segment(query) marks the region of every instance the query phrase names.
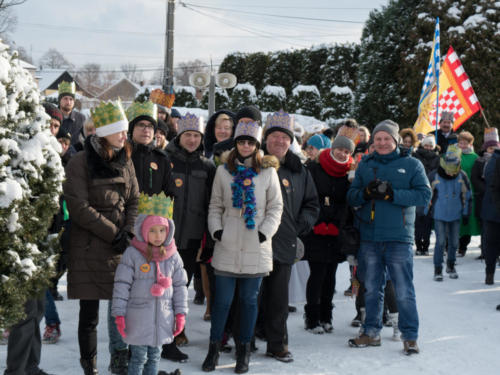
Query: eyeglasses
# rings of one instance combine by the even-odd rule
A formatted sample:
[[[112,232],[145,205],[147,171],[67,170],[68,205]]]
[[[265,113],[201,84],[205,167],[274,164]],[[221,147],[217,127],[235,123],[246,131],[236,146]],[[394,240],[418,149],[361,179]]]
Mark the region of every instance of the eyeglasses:
[[[237,145],[243,146],[244,145],[254,146],[256,145],[256,141],[252,140],[237,140]]]
[[[135,125],[137,126],[135,127],[137,127],[142,130],[146,129],[148,130],[152,130],[154,129],[154,125],[149,123],[148,124],[144,123],[139,123]]]

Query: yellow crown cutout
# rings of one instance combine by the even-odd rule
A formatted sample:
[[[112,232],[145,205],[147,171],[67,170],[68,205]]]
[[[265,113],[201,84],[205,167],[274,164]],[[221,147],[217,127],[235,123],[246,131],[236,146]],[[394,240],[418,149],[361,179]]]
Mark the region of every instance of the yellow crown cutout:
[[[113,102],[112,101],[106,102],[101,102],[97,107],[90,109],[91,116],[94,123],[96,130],[97,128],[116,123],[122,121],[127,121],[123,107],[120,100]]]
[[[294,120],[293,116],[290,116],[286,111],[285,113],[282,108],[279,112],[276,112],[267,116],[266,123],[266,127],[265,125],[266,130],[270,128],[277,127],[281,128],[286,129],[293,133],[294,131]]]
[[[349,127],[344,125],[338,130],[337,135],[338,136],[344,136],[352,140],[356,146],[358,144],[360,139],[360,135],[358,129],[356,128]]]
[[[141,193],[139,198],[138,207],[138,214],[142,214],[149,215],[159,216],[171,219],[173,218],[173,208],[174,202],[171,198],[166,196],[163,191],[159,194],[155,194],[149,197],[147,194]]]
[[[151,92],[150,96],[150,100],[154,103],[164,106],[168,108],[171,108],[173,104],[175,99],[175,95],[173,92],[168,94],[163,91],[160,89],[156,89]]]
[[[147,101],[142,103],[140,102],[133,102],[130,106],[126,111],[126,115],[129,121],[133,121],[135,119],[140,116],[147,116],[152,118],[157,122],[157,106],[151,101]]]
[[[66,94],[71,94],[75,95],[76,91],[76,86],[74,81],[70,82],[62,81],[58,86],[58,93],[61,94],[68,93]]]

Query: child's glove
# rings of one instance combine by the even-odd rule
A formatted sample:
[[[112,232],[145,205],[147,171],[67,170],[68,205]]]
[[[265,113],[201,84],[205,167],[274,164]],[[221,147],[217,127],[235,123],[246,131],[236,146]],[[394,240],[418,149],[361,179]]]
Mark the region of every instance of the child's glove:
[[[174,334],[173,332],[174,337],[178,335],[183,331],[185,324],[185,315],[183,314],[176,314],[175,319],[175,327]]]
[[[123,338],[126,338],[125,327],[126,329],[124,316],[116,316],[115,319],[115,323],[120,334]]]

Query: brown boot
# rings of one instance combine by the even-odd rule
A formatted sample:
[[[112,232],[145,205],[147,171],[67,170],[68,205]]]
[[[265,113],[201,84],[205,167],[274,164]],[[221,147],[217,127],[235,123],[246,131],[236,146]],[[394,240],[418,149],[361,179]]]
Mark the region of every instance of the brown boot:
[[[403,344],[404,344],[404,353],[407,355],[418,354],[419,352],[419,348],[417,344],[416,340],[405,340]]]
[[[359,336],[355,338],[348,341],[349,346],[351,347],[362,348],[370,346],[380,346],[381,344],[381,340],[379,335],[378,335],[374,337],[369,336],[363,333]]]

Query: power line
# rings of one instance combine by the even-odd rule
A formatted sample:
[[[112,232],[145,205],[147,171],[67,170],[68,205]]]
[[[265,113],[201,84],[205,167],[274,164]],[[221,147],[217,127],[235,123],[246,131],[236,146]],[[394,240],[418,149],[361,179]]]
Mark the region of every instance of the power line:
[[[256,8],[263,9],[261,8],[272,9],[300,9],[323,10],[371,10],[374,8],[354,7],[323,7],[301,6],[287,6],[289,5],[281,6],[272,6],[267,4],[257,5],[247,5],[231,4],[232,7],[249,8]],[[198,6],[201,4],[190,3],[194,5]]]
[[[316,18],[310,17],[290,16],[279,14],[273,14],[257,12],[247,11],[228,8],[223,8],[207,6],[193,4],[180,1],[179,4],[185,7],[189,5],[196,8],[212,9],[213,10],[231,12],[247,14],[263,16],[283,18],[292,19],[305,20],[327,22],[342,23],[365,24],[361,21],[341,20],[336,19]]]

